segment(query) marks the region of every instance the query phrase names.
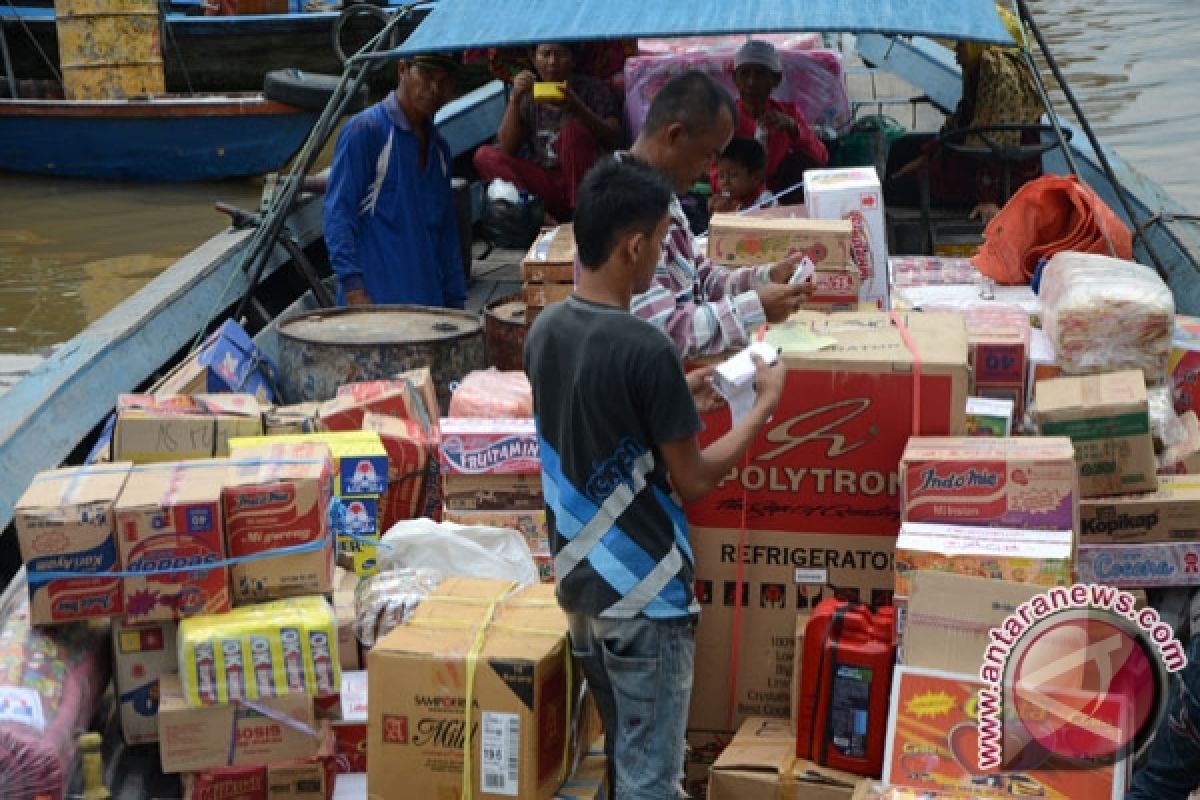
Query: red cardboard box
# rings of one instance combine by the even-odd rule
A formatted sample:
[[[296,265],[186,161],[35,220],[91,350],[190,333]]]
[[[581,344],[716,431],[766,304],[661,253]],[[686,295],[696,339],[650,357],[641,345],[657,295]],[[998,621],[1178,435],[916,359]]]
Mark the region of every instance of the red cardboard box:
[[[883,778],[885,784],[934,791],[970,791],[981,797],[1037,796],[1049,800],[1098,800],[1103,797],[1118,800],[1124,796],[1125,766],[1100,765],[1087,766],[1050,757],[1017,771],[981,771],[978,761],[977,697],[982,684],[977,678],[902,666],[895,668]]]
[[[380,497],[379,531],[384,534],[397,521],[412,519],[421,516],[425,507],[428,490],[428,474],[436,439],[432,431],[419,422],[368,412],[362,419],[362,429],[377,433],[387,453],[389,473],[387,491]]]
[[[911,313],[891,315],[877,312],[834,314],[799,312],[785,326],[773,326],[766,339],[788,342],[793,325],[833,340],[832,346],[813,352],[782,351],[788,373],[782,401],[747,453],[747,461],[702,501],[688,505],[688,517],[693,523],[714,528],[835,533],[895,536],[900,524],[900,457],[913,430],[913,407],[918,405],[921,435],[962,435],[968,379],[966,333],[960,316],[945,314]],[[701,440],[708,445],[731,428],[728,410],[708,414]],[[903,323],[920,359],[920,370],[914,370],[914,356],[892,317]],[[750,504],[743,519],[743,497]]]
[[[221,505],[221,485],[228,463],[225,458],[205,461],[182,462],[135,467],[116,504],[115,511],[121,560],[127,572],[140,572],[185,566],[190,569],[141,577],[127,577],[124,581],[124,608],[128,623],[174,620],[193,615],[222,613],[232,608],[228,571],[224,566],[202,569],[206,565],[225,560],[226,547]]]
[[[339,388],[336,396],[322,405],[318,417],[321,427],[329,431],[349,431],[363,429],[363,418],[368,412],[423,423],[428,427],[431,415],[425,408],[424,400],[412,384],[403,380],[392,380],[345,384]]]
[[[337,773],[362,773],[367,771],[368,672],[364,671],[343,672],[340,699],[340,720],[333,723],[333,730],[336,741]]]
[[[310,758],[259,765],[222,767],[183,775],[184,800],[333,800],[336,778],[334,748],[331,738],[322,745],[321,753]]]
[[[442,418],[440,423],[441,445],[439,452],[442,475],[481,475],[540,474],[539,446],[534,420],[530,418],[501,419],[457,418]]]

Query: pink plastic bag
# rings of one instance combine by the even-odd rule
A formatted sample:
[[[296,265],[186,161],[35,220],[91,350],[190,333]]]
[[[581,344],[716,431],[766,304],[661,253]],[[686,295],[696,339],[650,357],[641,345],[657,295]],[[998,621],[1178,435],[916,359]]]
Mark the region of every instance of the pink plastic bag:
[[[518,371],[499,371],[493,367],[486,370],[474,371],[467,374],[452,395],[447,417],[497,418],[529,418],[533,416],[532,390],[525,373]]]

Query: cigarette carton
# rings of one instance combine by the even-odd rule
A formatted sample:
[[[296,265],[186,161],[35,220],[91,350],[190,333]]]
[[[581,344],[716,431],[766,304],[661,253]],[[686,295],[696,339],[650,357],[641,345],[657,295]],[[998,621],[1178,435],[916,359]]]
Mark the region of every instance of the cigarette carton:
[[[550,549],[549,532],[545,510],[525,511],[470,511],[446,509],[444,516],[445,521],[466,525],[474,525],[517,530],[523,534],[531,552],[535,555],[548,553]]]
[[[124,608],[127,620],[132,623],[177,619],[197,614],[216,614],[233,608],[227,567],[210,565],[225,560],[226,551],[221,500],[222,483],[229,463],[224,459],[204,461],[155,464],[135,467],[115,506],[119,552],[126,571],[147,575],[124,578]]]
[[[54,470],[38,473],[14,507],[14,520],[22,558],[26,565],[30,597],[30,617],[33,624],[49,624],[93,617],[108,617],[121,613],[124,605],[120,578],[104,578],[103,573],[119,571],[113,507],[126,482],[132,463],[121,462],[97,466]],[[79,573],[80,577],[46,578],[54,573]]]
[[[1081,496],[1093,497],[1157,489],[1157,465],[1149,424],[1148,403],[1143,374],[1136,369],[1121,372],[1079,377],[1067,377],[1039,382],[1036,387],[1034,417],[1042,435],[1069,436],[1074,444],[1076,461],[1079,467]]]
[[[844,220],[782,219],[744,216],[730,213],[714,214],[710,222],[708,240],[708,258],[720,264],[743,266],[770,264],[799,253],[807,255],[819,271],[827,262],[842,265],[854,263],[851,243],[853,224]]]
[[[1078,494],[1076,469],[1071,441],[1063,437],[1021,437],[1002,439],[960,437],[913,437],[908,441],[900,461],[904,519],[908,521],[1033,529],[1074,530],[1078,516]]]
[[[461,474],[446,474],[443,481],[442,490],[446,510],[461,511],[532,511],[545,510],[540,474],[465,475]]]
[[[1010,435],[1012,427],[1014,404],[1012,400],[987,397],[969,397],[967,401],[966,414],[966,428],[968,437],[1004,438]]]

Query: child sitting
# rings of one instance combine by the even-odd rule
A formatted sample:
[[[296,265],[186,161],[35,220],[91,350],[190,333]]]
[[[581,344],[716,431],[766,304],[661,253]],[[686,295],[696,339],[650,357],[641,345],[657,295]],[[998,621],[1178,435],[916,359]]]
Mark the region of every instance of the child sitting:
[[[756,139],[734,137],[717,159],[716,168],[719,191],[709,201],[709,212],[728,212],[744,210],[748,208],[773,207],[778,203],[765,184],[766,164],[766,151]]]

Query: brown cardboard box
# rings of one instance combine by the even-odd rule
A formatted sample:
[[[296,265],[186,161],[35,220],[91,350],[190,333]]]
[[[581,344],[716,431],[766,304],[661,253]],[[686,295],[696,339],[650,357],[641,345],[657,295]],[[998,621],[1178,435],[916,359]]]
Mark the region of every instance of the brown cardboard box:
[[[509,582],[451,577],[420,605],[409,623],[392,631],[373,647],[368,658],[368,789],[371,797],[397,797],[397,786],[411,797],[458,797],[462,787],[466,730],[473,732],[469,750],[474,795],[481,796],[481,786],[490,787],[488,792],[527,800],[551,798],[562,780],[568,709],[567,676],[570,653],[566,637],[566,621],[550,586],[538,584],[511,595]],[[467,669],[474,669],[473,697],[467,701]],[[468,667],[470,652],[478,652],[478,660]]]
[[[160,677],[159,744],[162,769],[165,773],[192,772],[218,767],[253,765],[313,757],[319,754],[325,735],[318,727],[311,696],[296,694],[254,701],[272,713],[291,718],[299,727],[284,723],[243,705],[220,705],[194,708],[187,705],[178,675],[168,674]]]
[[[1152,493],[1100,498],[1087,498],[1080,502],[1079,544],[1106,544],[1124,542],[1163,542],[1195,540],[1200,533],[1200,477],[1189,475],[1159,477],[1159,489]]]
[[[709,227],[707,256],[718,264],[742,266],[774,263],[792,254],[803,253],[808,255],[819,271],[825,263],[853,264],[851,241],[853,226],[850,221],[794,218],[781,219],[745,216],[732,213],[719,213],[712,216]]]
[[[444,514],[444,520],[462,525],[494,527],[516,530],[523,534],[532,554],[536,555],[548,553],[550,548],[549,535],[545,510],[525,511],[467,511],[447,509]]]
[[[224,767],[183,775],[184,800],[332,800],[335,786],[335,754],[331,736],[327,738],[318,756],[311,758],[266,764],[237,767]]]
[[[705,798],[708,794],[711,767],[733,738],[733,732],[689,729],[686,736],[687,742],[684,776],[684,787],[691,798]]]
[[[711,770],[708,800],[850,800],[861,777],[795,758],[795,738],[786,720],[751,717],[742,724],[733,740],[717,760]]]
[[[600,737],[581,759],[578,765],[554,796],[555,800],[605,800],[611,797],[608,776],[608,765],[604,750],[604,740]]]
[[[340,567],[335,567],[335,573],[332,603],[337,623],[339,661],[343,671],[361,670],[363,666],[359,644],[354,632],[355,610],[355,594],[360,578],[352,572]]]
[[[264,413],[264,434],[270,436],[309,433],[317,430],[317,416],[322,404],[317,402],[306,402],[292,405],[278,406],[267,409]]]
[[[190,615],[223,613],[233,608],[227,567],[223,566],[201,569],[204,565],[224,561],[226,552],[221,497],[223,479],[228,466],[227,459],[153,464],[135,467],[115,505],[118,545],[123,567],[128,572],[144,572],[184,566],[189,568],[178,572],[124,578],[124,605],[127,621],[134,623],[179,619]]]
[[[362,421],[363,429],[377,433],[388,457],[388,486],[379,503],[380,512],[379,517],[380,532],[385,533],[396,522],[422,516],[427,498],[431,462],[436,470],[436,459],[433,455],[435,438],[431,428],[420,422],[367,412]]]
[[[436,434],[441,414],[445,413],[446,409],[439,409],[436,386],[430,367],[422,367],[417,369],[404,371],[396,374],[393,378],[407,380],[412,384],[424,401],[426,411]]]
[[[178,672],[175,622],[161,622],[138,626],[134,626],[118,619],[113,621],[112,631],[113,635],[114,680],[123,736],[127,744],[155,743],[158,738],[159,677],[164,674]]]
[[[117,577],[44,581],[39,573],[66,571],[105,573],[119,571],[113,507],[127,480],[132,463],[121,462],[96,466],[54,470],[38,473],[15,505],[13,516],[22,558],[26,565],[30,597],[30,615],[32,624],[50,624],[94,617],[109,617],[123,611],[122,581]]]
[[[543,308],[555,303],[561,302],[571,295],[574,290],[573,284],[567,283],[540,283],[526,282],[522,287],[522,298],[528,307]]]
[[[521,274],[524,281],[574,284],[574,260],[576,251],[572,225],[564,224],[553,228],[543,229],[521,262]]]
[[[1000,625],[1019,605],[1046,589],[1034,585],[934,571],[919,570],[913,574],[907,604],[905,627],[902,640],[903,660],[906,665],[974,675],[982,667],[991,629]]]
[[[230,576],[235,604],[313,593],[327,593],[333,590],[334,547],[328,528],[328,510],[332,494],[333,470],[329,447],[323,444],[303,443],[279,443],[241,449],[228,468],[222,493],[228,552],[232,558],[318,542],[321,545],[313,550],[233,565]]]
[[[443,475],[443,496],[446,509],[458,511],[505,511],[535,511],[544,509],[544,499],[542,494],[541,477],[537,474],[465,475],[459,474]]]
[[[236,394],[211,394],[190,396],[120,395],[117,405],[117,417],[112,444],[114,461],[127,460],[140,464],[218,457],[229,455],[228,440],[234,437],[261,435],[263,431],[262,409],[254,395]]]
[[[1083,498],[1153,490],[1157,488],[1157,464],[1149,424],[1148,403],[1143,374],[1140,370],[1126,370],[1121,372],[1039,381],[1035,390],[1034,418],[1042,434],[1069,436],[1074,444],[1076,461],[1080,468],[1080,489]]]
[[[691,527],[690,534],[696,556],[696,592],[702,611],[696,638],[696,663],[705,667],[696,671],[689,721],[695,728],[730,731],[748,716],[789,717],[794,659],[794,637],[797,612],[814,608],[823,599],[840,595],[876,605],[891,602],[894,536],[870,536],[764,531],[748,531],[742,553],[744,593],[736,693],[732,727],[727,713],[736,581],[738,530]]]
[[[802,611],[796,616],[793,650],[793,670],[792,674],[789,721],[794,732],[798,718],[798,691],[803,675],[803,659],[804,645],[807,625],[811,620],[811,612]],[[798,658],[796,654],[801,654]]]

